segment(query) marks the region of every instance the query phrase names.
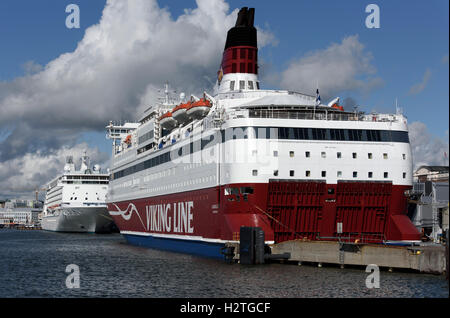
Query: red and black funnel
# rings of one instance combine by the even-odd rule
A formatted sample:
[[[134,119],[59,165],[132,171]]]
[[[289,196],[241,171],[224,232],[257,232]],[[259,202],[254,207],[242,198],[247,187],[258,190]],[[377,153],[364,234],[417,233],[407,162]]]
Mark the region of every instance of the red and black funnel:
[[[257,31],[254,25],[255,8],[251,8],[243,7],[239,12],[235,26],[228,31],[221,67],[221,73],[224,75],[230,73],[248,73],[257,74],[258,69],[257,62]]]

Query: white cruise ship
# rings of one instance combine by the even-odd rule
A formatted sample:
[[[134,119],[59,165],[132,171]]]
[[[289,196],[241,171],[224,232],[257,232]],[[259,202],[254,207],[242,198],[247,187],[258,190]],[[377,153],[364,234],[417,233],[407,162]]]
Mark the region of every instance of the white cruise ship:
[[[109,180],[109,173],[102,173],[99,165],[95,165],[90,170],[88,157],[85,152],[81,159],[81,167],[77,171],[72,156],[66,157],[66,164],[64,168],[64,173],[56,177],[45,186],[46,194],[43,211],[42,224],[42,229],[50,231],[65,232],[107,233],[114,230],[115,225],[108,213],[107,207],[105,201],[105,197],[107,193]]]

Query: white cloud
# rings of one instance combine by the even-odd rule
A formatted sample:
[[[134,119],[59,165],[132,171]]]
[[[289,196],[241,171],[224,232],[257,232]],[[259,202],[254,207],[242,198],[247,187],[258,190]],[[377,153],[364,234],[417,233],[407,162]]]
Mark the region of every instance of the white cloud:
[[[175,20],[167,9],[159,7],[156,0],[108,0],[99,23],[88,28],[74,51],[63,54],[43,67],[31,61],[23,65],[26,75],[9,82],[0,82],[0,169],[4,174],[16,172],[15,184],[0,182],[0,193],[12,188],[18,191],[27,190],[26,183],[31,178],[13,167],[30,167],[28,173],[36,175],[35,180],[46,181],[43,174],[40,178],[33,169],[41,169],[39,164],[28,163],[28,160],[36,160],[44,165],[45,157],[58,154],[65,147],[74,147],[81,134],[90,131],[102,131],[109,120],[137,119],[141,111],[156,101],[156,92],[167,80],[177,92],[198,93],[205,89],[211,89],[215,81],[215,75],[219,67],[228,29],[235,23],[238,9],[229,12],[229,5],[223,0],[197,0],[197,8],[188,9]],[[276,42],[272,32],[259,29],[259,47]],[[56,162],[48,162],[49,167]]]
[[[26,62],[22,65],[22,67],[26,74],[33,74],[42,71],[43,67],[43,66],[31,60]]]
[[[363,93],[368,93],[374,88],[383,84],[382,79],[375,76],[376,70],[371,62],[373,58],[371,53],[366,51],[364,46],[359,40],[357,35],[345,37],[341,43],[333,43],[328,48],[321,50],[317,50],[309,53],[299,59],[292,62],[281,75],[281,86],[293,90],[299,90],[306,93],[314,94],[318,83],[321,94],[321,97],[331,98],[336,94],[348,91]]]
[[[423,91],[425,88],[430,78],[432,73],[430,69],[426,69],[423,78],[421,82],[414,85],[410,88],[409,94],[414,95],[412,94],[417,94]]]
[[[22,157],[18,157],[5,161],[0,164],[0,198],[15,197],[20,197],[29,198],[35,189],[39,188],[63,171],[66,156],[72,155],[79,169],[79,159],[85,149],[91,164],[100,164],[103,171],[106,171],[109,158],[106,154],[102,153],[96,148],[91,148],[85,143],[81,143],[71,147],[63,147],[54,152],[50,153],[44,154],[39,151],[32,153],[28,153]]]
[[[425,124],[417,121],[408,125],[410,142],[412,151],[414,169],[416,169],[422,165],[448,165],[448,159],[444,158],[444,152],[446,152],[448,157],[449,151],[448,133],[447,136],[447,140],[445,141],[431,135],[428,130]]]

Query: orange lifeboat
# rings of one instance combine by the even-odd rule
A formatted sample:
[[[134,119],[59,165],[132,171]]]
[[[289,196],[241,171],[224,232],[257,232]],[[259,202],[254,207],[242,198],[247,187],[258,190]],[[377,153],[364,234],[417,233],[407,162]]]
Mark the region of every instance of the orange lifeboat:
[[[186,111],[188,116],[189,116],[195,119],[199,119],[207,115],[211,107],[211,105],[210,101],[205,98],[202,98],[198,101],[194,102],[188,107]]]
[[[336,103],[331,106],[331,107],[335,109],[337,109],[341,111],[345,111],[344,110],[343,106],[340,106]]]
[[[129,145],[131,144],[131,140],[132,136],[130,135],[129,135],[125,138],[124,142]]]
[[[189,102],[187,103],[181,104],[175,107],[172,111],[172,116],[175,120],[181,124],[183,124],[189,121],[190,118],[189,117],[187,113],[187,109],[191,106],[191,102]]]
[[[161,116],[160,115],[159,121],[162,128],[165,129],[170,130],[176,127],[177,125],[177,121],[173,118],[172,113],[171,111],[167,112]]]

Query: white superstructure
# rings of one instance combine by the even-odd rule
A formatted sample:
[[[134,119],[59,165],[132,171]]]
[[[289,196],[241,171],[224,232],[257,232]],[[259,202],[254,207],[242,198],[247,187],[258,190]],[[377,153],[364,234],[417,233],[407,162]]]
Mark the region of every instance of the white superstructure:
[[[77,171],[72,156],[66,157],[66,164],[64,168],[64,173],[56,177],[45,186],[46,190],[46,194],[43,212],[42,224],[42,228],[46,230],[62,232],[88,232],[95,233],[112,231],[113,222],[108,213],[105,202],[105,198],[107,193],[109,180],[109,173],[102,173],[99,165],[94,165],[91,170],[89,167],[89,158],[84,154],[81,159],[81,166]]]

